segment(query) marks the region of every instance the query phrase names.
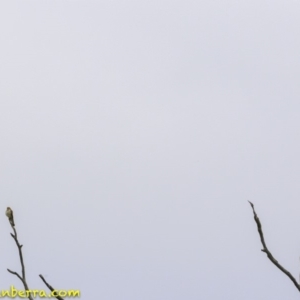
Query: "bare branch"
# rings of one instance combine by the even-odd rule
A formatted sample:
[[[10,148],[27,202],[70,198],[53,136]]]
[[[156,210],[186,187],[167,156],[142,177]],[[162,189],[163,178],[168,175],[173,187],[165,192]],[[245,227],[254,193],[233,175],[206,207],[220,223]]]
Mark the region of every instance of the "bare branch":
[[[39,276],[45,284],[51,291],[51,292],[55,291],[55,290],[51,285],[47,283],[43,276],[40,274]],[[58,295],[56,296],[55,297],[55,298],[61,300],[65,300],[63,298]]]
[[[17,237],[17,234],[13,217],[13,211],[8,207],[6,212],[6,216],[8,217],[10,224],[15,234],[11,233],[11,237],[13,238],[17,246],[19,253],[20,260],[22,269],[22,276],[16,272],[12,271],[9,269],[7,269],[8,272],[16,276],[20,279],[23,284],[26,291],[30,291],[27,284],[26,279],[25,268],[22,250],[23,245],[20,244]],[[58,295],[57,294],[56,290],[49,284],[46,281],[42,275],[39,275],[39,276],[45,284],[51,291],[54,297],[59,300],[64,300],[63,298]],[[33,299],[30,292],[26,294],[29,300],[33,300]]]
[[[300,293],[300,286],[297,282],[295,278],[291,275],[291,273],[284,268],[273,256],[267,247],[265,241],[261,224],[259,219],[254,208],[254,204],[249,201],[248,201],[250,204],[252,208],[254,216],[254,219],[257,225],[257,227],[260,238],[263,247],[264,248],[260,250],[263,252],[265,252],[270,261],[278,268],[287,276],[290,278],[290,279],[294,284]]]
[[[16,275],[22,282],[24,284],[23,278],[16,272],[12,271],[9,269],[6,270],[12,274]]]
[[[14,234],[11,233],[12,238],[15,240],[18,250],[21,264],[22,270],[22,276],[21,276],[16,272],[10,271],[12,270],[7,269],[9,273],[16,275],[22,282],[25,290],[28,291],[29,289],[26,279],[25,270],[24,259],[23,261],[22,246],[24,246],[20,244],[17,237],[17,233],[14,224],[12,225],[11,221],[10,223],[12,228],[14,232]],[[28,299],[33,300],[33,299],[30,293],[28,293]]]
[[[20,260],[22,268],[22,277],[26,283],[26,281],[25,269],[24,262],[22,253],[22,249],[23,245],[20,245],[20,244],[17,238],[17,233],[15,227],[12,226],[13,229],[15,234],[13,235],[12,233],[11,235],[15,241],[18,248]]]

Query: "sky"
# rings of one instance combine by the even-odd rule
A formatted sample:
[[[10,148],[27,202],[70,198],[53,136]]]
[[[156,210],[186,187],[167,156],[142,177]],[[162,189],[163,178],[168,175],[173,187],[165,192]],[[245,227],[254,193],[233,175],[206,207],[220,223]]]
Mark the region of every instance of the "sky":
[[[299,1],[232,0],[200,1],[189,0],[111,1],[90,0],[10,1],[0,2],[0,201],[3,214],[0,220],[0,266],[1,290],[14,286],[22,290],[21,282],[5,269],[20,271],[18,252],[10,233],[11,229],[5,213],[7,205],[13,209],[18,236],[22,244],[28,283],[31,289],[47,289],[38,276],[42,274],[49,283],[58,289],[79,289],[83,299],[124,300],[208,300],[298,299],[298,292],[290,280],[271,263],[263,253],[249,201],[253,202],[262,223],[267,244],[276,259],[298,279],[300,270],[300,241],[298,230],[300,226],[300,139],[300,84]]]

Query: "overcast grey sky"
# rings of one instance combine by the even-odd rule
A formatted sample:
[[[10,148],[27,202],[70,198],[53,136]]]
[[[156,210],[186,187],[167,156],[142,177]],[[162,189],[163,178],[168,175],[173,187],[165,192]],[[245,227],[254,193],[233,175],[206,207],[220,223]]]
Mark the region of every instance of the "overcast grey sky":
[[[17,278],[7,272],[5,268],[20,269],[16,247],[9,234],[10,226],[4,214],[7,205],[12,207],[26,262],[28,282],[32,289],[45,288],[37,274],[42,274],[57,289],[81,289],[83,299],[124,300],[171,300],[298,299],[299,295],[292,283],[269,262],[263,254],[248,199],[254,203],[265,230],[266,240],[275,257],[298,278],[300,267],[300,189],[299,142],[300,120],[299,1],[190,1],[163,0],[139,1],[3,1],[0,5],[0,152],[0,197],[2,206],[0,256],[1,290],[13,285],[22,288]]]

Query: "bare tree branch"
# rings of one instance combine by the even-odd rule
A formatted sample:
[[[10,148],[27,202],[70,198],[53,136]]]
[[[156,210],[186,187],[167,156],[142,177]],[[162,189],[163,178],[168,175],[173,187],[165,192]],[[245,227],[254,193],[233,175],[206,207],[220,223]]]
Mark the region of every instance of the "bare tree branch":
[[[41,274],[39,276],[45,284],[51,291],[52,292],[56,290],[49,284],[47,282]],[[63,298],[58,295],[54,296],[57,298],[55,299],[64,300]]]
[[[257,227],[260,238],[263,247],[264,248],[260,250],[263,252],[265,252],[270,261],[278,268],[287,276],[290,278],[290,279],[294,284],[300,293],[300,286],[297,282],[295,278],[291,275],[291,273],[284,268],[273,256],[267,247],[265,241],[261,224],[259,219],[254,208],[254,206],[252,202],[248,201],[250,204],[252,208],[254,216],[254,219],[257,225]]]
[[[10,224],[14,232],[14,234],[11,233],[12,238],[15,240],[19,253],[20,260],[22,269],[22,276],[21,276],[16,272],[7,269],[10,273],[15,275],[22,281],[25,291],[29,291],[28,285],[26,279],[25,272],[25,268],[22,251],[22,246],[24,245],[20,245],[19,240],[18,242],[17,234],[14,224],[12,225],[11,221]],[[29,292],[28,295],[28,299],[33,300],[33,298]]]
[[[23,278],[16,272],[12,271],[9,269],[6,270],[12,274],[16,275],[22,282],[24,284]]]
[[[22,269],[22,276],[18,273],[9,269],[7,269],[8,272],[16,276],[20,279],[23,284],[26,291],[26,292],[29,291],[29,293],[26,293],[26,297],[27,296],[29,300],[33,300],[33,298],[28,287],[28,285],[26,279],[25,268],[22,250],[23,245],[20,244],[17,237],[17,233],[15,227],[14,219],[13,216],[13,212],[10,207],[7,207],[6,214],[7,217],[14,232],[14,235],[12,232],[11,235],[15,242],[17,246],[19,253],[20,260]],[[42,275],[39,275],[39,276],[45,284],[51,291],[53,296],[57,299],[60,300],[64,300],[63,298],[58,295],[57,296],[57,291],[49,284],[46,281]]]

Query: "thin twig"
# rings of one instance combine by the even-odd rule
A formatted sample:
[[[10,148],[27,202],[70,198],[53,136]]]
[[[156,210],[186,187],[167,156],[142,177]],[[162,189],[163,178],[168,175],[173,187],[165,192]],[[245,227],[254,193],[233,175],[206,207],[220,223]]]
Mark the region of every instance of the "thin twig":
[[[289,271],[288,271],[276,260],[268,249],[266,245],[265,241],[261,224],[259,219],[255,211],[253,203],[249,202],[252,208],[254,216],[254,219],[256,223],[263,249],[260,250],[263,252],[265,252],[270,261],[278,268],[287,276],[290,278],[290,279],[294,284],[300,293],[300,286],[297,282],[297,280],[293,277]]]
[[[20,245],[20,244],[17,237],[17,233],[15,227],[11,225],[12,228],[14,232],[14,234],[11,233],[12,238],[15,240],[19,253],[20,260],[22,269],[22,276],[21,276],[16,272],[7,269],[10,273],[15,275],[22,281],[25,291],[29,291],[28,285],[26,281],[25,268],[22,251],[22,246],[24,245]],[[28,299],[33,300],[33,298],[29,292],[28,295]]]
[[[14,234],[11,233],[11,235],[15,241],[18,248],[20,260],[22,268],[22,278],[23,278],[25,282],[26,280],[25,269],[23,257],[22,253],[22,249],[23,245],[20,245],[20,244],[17,238],[17,233],[15,227],[12,226],[13,230],[14,230]]]
[[[47,282],[41,274],[39,276],[45,284],[51,291],[52,292],[56,291],[55,290],[51,285],[47,283]],[[63,298],[58,295],[56,295],[55,298],[60,300],[64,300]]]
[[[9,269],[6,270],[12,274],[16,275],[22,282],[24,284],[23,278],[16,272],[12,271]]]

